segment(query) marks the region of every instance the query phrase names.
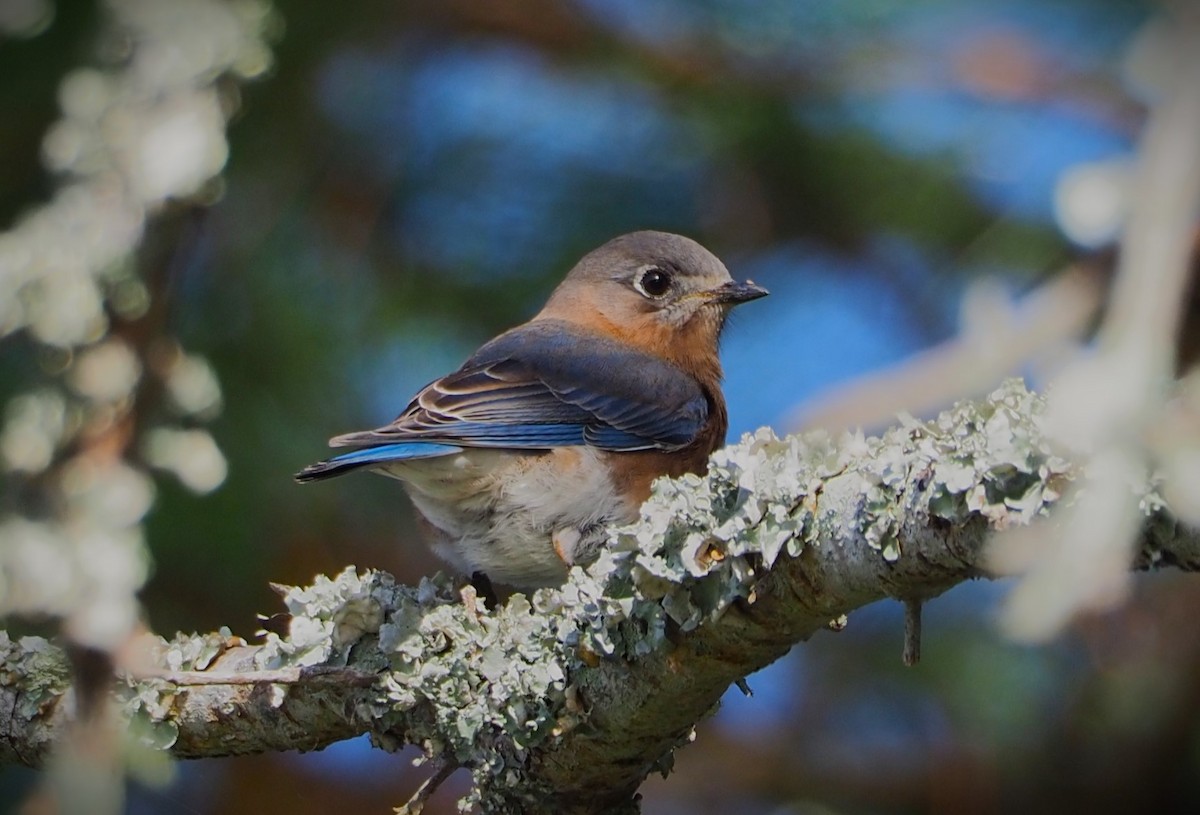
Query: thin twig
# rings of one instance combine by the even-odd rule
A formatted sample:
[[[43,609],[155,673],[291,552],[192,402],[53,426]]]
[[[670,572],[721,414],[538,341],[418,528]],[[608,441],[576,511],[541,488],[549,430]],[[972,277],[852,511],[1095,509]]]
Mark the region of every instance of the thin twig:
[[[903,663],[909,667],[915,666],[920,660],[921,641],[922,611],[922,601],[910,599],[904,601],[905,617],[904,644],[902,654]]]
[[[424,782],[418,788],[406,803],[393,809],[394,815],[420,815],[427,801],[436,791],[460,766],[455,761],[437,761],[435,772]]]

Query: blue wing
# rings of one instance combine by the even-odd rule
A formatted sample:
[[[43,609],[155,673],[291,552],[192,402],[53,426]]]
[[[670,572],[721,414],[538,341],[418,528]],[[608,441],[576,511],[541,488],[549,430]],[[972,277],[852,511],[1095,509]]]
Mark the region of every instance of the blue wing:
[[[687,446],[700,432],[709,416],[709,397],[695,379],[674,365],[618,342],[560,321],[542,320],[513,329],[486,344],[457,371],[426,386],[393,423],[383,428],[334,437],[333,446],[367,446],[365,450],[340,456],[322,464],[342,464],[338,471],[388,460],[443,455],[468,447],[528,449],[586,445],[609,451],[672,450]],[[305,480],[335,473],[313,472]],[[313,465],[302,476],[323,465]]]

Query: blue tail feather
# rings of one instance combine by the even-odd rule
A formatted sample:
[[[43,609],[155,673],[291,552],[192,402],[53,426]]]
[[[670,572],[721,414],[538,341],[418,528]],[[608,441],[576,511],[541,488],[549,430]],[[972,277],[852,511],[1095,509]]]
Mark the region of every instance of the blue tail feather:
[[[451,444],[419,442],[406,442],[371,447],[339,455],[327,460],[309,466],[295,475],[295,479],[300,482],[314,481],[342,474],[349,471],[372,465],[395,461],[432,458],[461,452],[463,448]]]

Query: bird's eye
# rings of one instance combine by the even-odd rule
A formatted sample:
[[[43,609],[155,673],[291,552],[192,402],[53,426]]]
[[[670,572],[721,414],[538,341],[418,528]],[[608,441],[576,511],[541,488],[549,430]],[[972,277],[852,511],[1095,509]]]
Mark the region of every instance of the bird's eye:
[[[644,295],[653,299],[657,299],[666,295],[671,286],[671,276],[660,268],[650,268],[640,274],[635,283],[635,287]]]

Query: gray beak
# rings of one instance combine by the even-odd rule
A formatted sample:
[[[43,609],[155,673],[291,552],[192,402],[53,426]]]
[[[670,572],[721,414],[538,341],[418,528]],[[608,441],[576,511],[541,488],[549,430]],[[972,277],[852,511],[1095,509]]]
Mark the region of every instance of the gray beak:
[[[748,280],[742,283],[730,282],[708,292],[710,302],[726,304],[739,304],[767,296],[769,291]]]

